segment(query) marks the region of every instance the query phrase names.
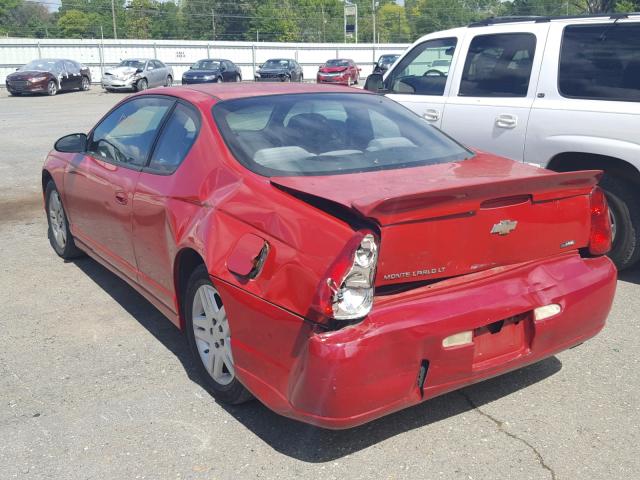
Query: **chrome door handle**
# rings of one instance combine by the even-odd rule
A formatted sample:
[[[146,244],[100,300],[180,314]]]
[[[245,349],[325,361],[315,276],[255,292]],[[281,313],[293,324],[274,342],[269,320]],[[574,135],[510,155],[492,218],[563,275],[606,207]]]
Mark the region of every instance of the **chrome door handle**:
[[[438,110],[434,109],[427,109],[423,114],[423,118],[427,120],[428,121],[435,121],[439,120],[440,116],[440,112]]]
[[[495,125],[500,128],[511,129],[515,128],[517,125],[517,116],[509,114],[501,114],[496,117],[495,121]]]

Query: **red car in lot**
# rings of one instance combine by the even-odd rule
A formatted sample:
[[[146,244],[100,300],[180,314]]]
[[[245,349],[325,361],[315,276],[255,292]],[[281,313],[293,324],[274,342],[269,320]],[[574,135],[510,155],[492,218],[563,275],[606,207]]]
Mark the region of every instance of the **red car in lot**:
[[[589,339],[603,328],[615,292],[616,270],[606,255],[612,239],[606,200],[596,185],[600,171],[557,173],[464,148],[394,101],[377,95],[341,87],[266,84],[193,86],[145,92],[123,99],[88,133],[62,137],[46,160],[41,176],[51,245],[62,258],[86,253],[126,280],[185,332],[205,386],[219,401],[237,404],[254,396],[280,414],[327,428],[349,428],[455,389],[530,364]]]
[[[327,61],[324,65],[320,66],[317,75],[317,83],[330,83],[346,85],[358,84],[359,75],[361,70],[352,59],[332,59]]]

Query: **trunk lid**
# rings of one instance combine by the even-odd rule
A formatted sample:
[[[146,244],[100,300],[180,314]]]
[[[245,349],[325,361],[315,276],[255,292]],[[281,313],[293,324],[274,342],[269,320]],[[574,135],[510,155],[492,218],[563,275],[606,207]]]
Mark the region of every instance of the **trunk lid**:
[[[380,251],[376,281],[378,286],[451,277],[495,267],[543,258],[588,246],[590,223],[590,205],[589,194],[599,178],[600,171],[587,171],[559,173],[485,154],[479,154],[467,161],[411,168],[329,176],[274,177],[270,180],[274,185],[337,216],[357,215],[375,223],[380,231]]]

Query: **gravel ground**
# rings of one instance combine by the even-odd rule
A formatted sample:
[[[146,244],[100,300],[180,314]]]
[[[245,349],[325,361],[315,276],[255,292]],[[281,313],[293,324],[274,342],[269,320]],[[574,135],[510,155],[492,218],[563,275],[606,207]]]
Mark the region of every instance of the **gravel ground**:
[[[0,91],[0,237],[2,264],[0,268],[0,478],[49,479],[235,479],[254,478],[391,479],[627,479],[640,477],[640,397],[639,393],[640,270],[622,273],[614,306],[606,329],[590,342],[522,370],[447,395],[352,430],[335,432],[316,429],[275,415],[257,402],[231,408],[217,404],[198,383],[184,338],[171,323],[126,284],[88,258],[64,264],[48,246],[40,189],[40,168],[45,154],[57,138],[67,133],[86,130],[124,94],[107,94],[94,90],[48,97],[10,98]]]

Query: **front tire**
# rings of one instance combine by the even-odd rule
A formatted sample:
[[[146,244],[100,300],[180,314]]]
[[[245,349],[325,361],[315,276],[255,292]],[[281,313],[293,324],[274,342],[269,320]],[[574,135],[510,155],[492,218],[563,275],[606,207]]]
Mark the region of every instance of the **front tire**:
[[[47,85],[47,95],[50,96],[54,96],[58,93],[58,88],[56,82],[52,80],[50,80]]]
[[[165,87],[171,87],[173,84],[173,80],[171,75],[169,75],[166,80],[165,83]]]
[[[640,198],[632,184],[620,178],[606,173],[599,184],[605,192],[612,217],[613,236],[612,249],[608,255],[620,271],[633,266],[640,258]]]
[[[147,89],[148,88],[148,84],[147,80],[143,78],[143,79],[138,80],[138,81],[136,84],[136,90],[139,91],[143,91]]]
[[[199,374],[205,387],[216,400],[229,404],[239,404],[250,400],[252,396],[236,377],[231,345],[231,334],[228,320],[220,294],[211,281],[205,266],[201,265],[191,274],[183,300],[187,339]]]
[[[82,91],[86,91],[90,90],[90,83],[88,77],[84,76],[82,78],[81,89]]]
[[[49,181],[45,190],[45,207],[47,215],[48,225],[48,237],[51,245],[57,255],[66,260],[82,255],[82,253],[76,246],[72,235],[69,228],[69,224],[67,218],[59,193],[53,181]]]

